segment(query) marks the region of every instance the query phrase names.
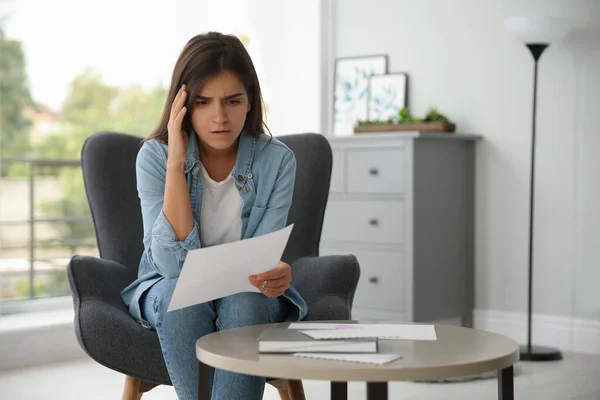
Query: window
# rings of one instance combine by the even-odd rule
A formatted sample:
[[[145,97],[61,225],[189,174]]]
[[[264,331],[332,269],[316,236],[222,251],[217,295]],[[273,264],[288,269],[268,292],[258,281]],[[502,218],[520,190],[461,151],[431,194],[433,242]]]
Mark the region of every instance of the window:
[[[274,135],[321,131],[321,53],[320,36],[321,0],[286,2],[271,0],[237,0],[217,2],[186,0],[146,2],[141,0],[89,2],[69,0],[38,1],[34,0],[0,1],[0,107],[1,111],[0,132],[0,301],[4,303],[42,298],[70,296],[64,269],[73,254],[97,255],[93,228],[84,191],[78,154],[86,137],[100,130],[116,130],[146,136],[158,121],[165,100],[174,62],[187,40],[196,34],[212,30],[236,34],[244,41],[258,71],[267,110],[267,122]]]

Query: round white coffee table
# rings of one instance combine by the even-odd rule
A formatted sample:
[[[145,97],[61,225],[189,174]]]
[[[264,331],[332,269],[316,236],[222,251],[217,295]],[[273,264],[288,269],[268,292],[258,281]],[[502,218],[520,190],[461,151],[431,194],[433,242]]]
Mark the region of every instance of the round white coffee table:
[[[196,355],[199,361],[199,400],[207,400],[211,398],[208,392],[209,366],[234,372],[279,379],[331,381],[331,400],[347,400],[347,381],[367,381],[367,399],[372,400],[386,400],[388,396],[388,381],[426,380],[455,377],[498,370],[498,399],[503,400],[514,400],[513,379],[513,364],[519,360],[519,345],[508,337],[475,329],[444,325],[435,325],[437,341],[380,340],[379,353],[399,354],[403,357],[386,365],[376,366],[333,361],[304,359],[286,355],[259,354],[257,338],[263,329],[272,326],[288,327],[288,323],[260,325],[217,332],[200,338],[196,343]]]

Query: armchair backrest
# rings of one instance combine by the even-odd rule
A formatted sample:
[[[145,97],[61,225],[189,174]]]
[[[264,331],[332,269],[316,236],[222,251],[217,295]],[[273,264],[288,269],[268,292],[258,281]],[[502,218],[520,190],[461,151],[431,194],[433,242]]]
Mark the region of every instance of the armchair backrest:
[[[83,146],[81,154],[82,169],[85,188],[93,221],[100,257],[121,263],[132,273],[132,281],[137,274],[138,266],[143,250],[143,229],[140,202],[137,194],[136,183],[136,159],[141,143],[142,137],[127,134],[106,131],[94,134],[87,138]]]
[[[294,223],[294,228],[282,259],[289,263],[301,257],[310,256],[318,256],[323,222],[329,191],[332,166],[332,152],[328,141],[321,134],[306,133],[293,135],[280,136],[276,137],[289,147],[296,154],[297,168],[292,205],[289,213],[288,224]]]
[[[136,187],[136,176],[135,165],[142,138],[134,135],[112,132],[99,132],[88,137],[82,149],[81,158],[85,188],[93,220],[100,257],[121,263],[131,271],[132,280],[135,278],[140,258],[143,251],[143,230],[140,205]],[[295,226],[283,256],[284,260],[289,263],[301,257],[318,255],[323,219],[328,196],[332,164],[332,153],[328,142],[322,135],[306,133],[296,135],[280,136],[276,137],[294,151],[297,161],[297,171],[292,205],[288,219],[288,224],[294,222]]]

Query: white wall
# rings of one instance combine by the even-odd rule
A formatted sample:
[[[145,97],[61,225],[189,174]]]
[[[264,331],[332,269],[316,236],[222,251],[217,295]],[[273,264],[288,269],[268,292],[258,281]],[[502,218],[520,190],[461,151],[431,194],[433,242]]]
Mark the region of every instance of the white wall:
[[[247,10],[252,26],[252,33],[259,45],[256,54],[264,75],[260,77],[265,99],[269,101],[269,107],[267,123],[273,135],[291,134],[320,131],[321,123],[321,50],[319,45],[321,33],[321,0],[308,0],[291,2],[278,0],[249,0]]]
[[[538,120],[534,287],[534,313],[600,320],[600,206],[600,161],[596,156],[600,149],[600,115],[597,111],[600,102],[600,0],[534,0],[420,0],[336,0],[334,11],[334,49],[332,58],[384,53],[389,55],[389,72],[409,72],[409,105],[415,114],[423,114],[432,104],[456,122],[460,132],[481,134],[485,138],[478,146],[476,168],[476,308],[524,312],[527,305],[528,200],[533,71],[533,61],[527,49],[504,29],[503,17],[513,15],[551,15],[582,18],[586,29],[547,49],[540,61],[538,101]]]

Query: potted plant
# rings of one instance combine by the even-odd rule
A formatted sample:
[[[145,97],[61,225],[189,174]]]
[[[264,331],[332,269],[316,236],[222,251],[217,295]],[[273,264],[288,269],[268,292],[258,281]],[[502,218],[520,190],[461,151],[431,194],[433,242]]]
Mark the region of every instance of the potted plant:
[[[397,117],[391,118],[386,121],[378,120],[359,120],[354,128],[354,133],[384,132],[401,131],[417,131],[428,132],[449,133],[454,132],[456,128],[455,124],[450,122],[449,118],[445,115],[439,112],[437,108],[431,107],[423,118],[414,118],[409,108],[403,108],[398,110]]]

